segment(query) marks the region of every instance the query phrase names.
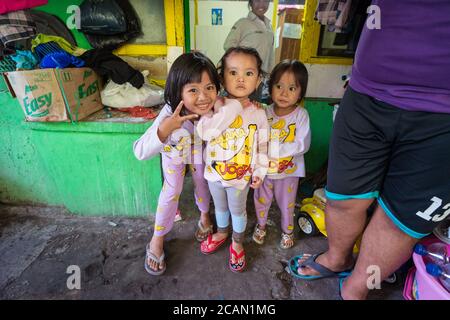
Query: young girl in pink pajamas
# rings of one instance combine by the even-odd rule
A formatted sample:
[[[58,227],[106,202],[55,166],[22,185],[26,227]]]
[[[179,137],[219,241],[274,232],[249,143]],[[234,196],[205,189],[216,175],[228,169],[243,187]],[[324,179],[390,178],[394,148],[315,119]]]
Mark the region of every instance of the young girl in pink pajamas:
[[[270,126],[269,151],[269,168],[262,186],[254,192],[254,202],[258,221],[253,234],[253,240],[259,244],[263,244],[266,233],[266,225],[269,211],[274,195],[281,212],[281,221],[282,235],[280,243],[280,248],[287,249],[294,245],[293,226],[293,217],[299,178],[305,176],[305,167],[303,154],[308,151],[310,144],[310,136],[309,117],[307,111],[299,105],[306,93],[308,78],[308,74],[304,65],[296,60],[285,60],[276,65],[270,76],[269,85],[273,104],[268,107],[266,111]]]
[[[186,164],[190,166],[195,189],[194,194],[201,216],[196,233],[197,240],[202,241],[212,232],[212,226],[209,216],[210,193],[204,175],[204,163],[202,158],[203,144],[201,140],[194,138],[194,120],[210,111],[216,101],[220,80],[215,66],[207,57],[200,53],[186,53],[177,58],[173,64],[168,75],[164,95],[166,104],[152,125],[139,140],[134,143],[134,154],[140,160],[144,160],[161,153],[164,184],[159,197],[153,236],[146,250],[145,268],[151,275],[160,275],[166,270],[163,247],[164,237],[172,228],[178,206],[179,198],[183,186]]]
[[[230,248],[229,268],[234,272],[239,272],[244,270],[246,264],[243,243],[247,220],[246,203],[249,187],[257,188],[262,184],[267,168],[267,136],[269,127],[264,110],[254,105],[248,98],[257,88],[261,80],[261,60],[255,49],[238,47],[228,49],[222,58],[220,72],[223,84],[229,98],[236,99],[241,103],[229,103],[225,106],[218,106],[212,111],[202,116],[197,127],[197,132],[202,139],[207,141],[207,146],[205,154],[205,174],[214,203],[217,226],[217,232],[201,243],[201,252],[205,254],[213,253],[224,243],[228,236],[229,220],[231,215],[233,233]]]

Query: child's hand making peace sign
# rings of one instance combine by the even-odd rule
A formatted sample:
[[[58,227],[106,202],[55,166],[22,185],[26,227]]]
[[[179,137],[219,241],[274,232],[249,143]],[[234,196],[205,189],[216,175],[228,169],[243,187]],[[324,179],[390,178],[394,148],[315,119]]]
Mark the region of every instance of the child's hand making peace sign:
[[[180,102],[174,112],[171,116],[163,120],[159,126],[157,133],[159,138],[162,142],[166,141],[170,134],[177,129],[181,128],[184,122],[188,120],[192,120],[200,117],[196,114],[191,114],[184,116],[179,116],[183,106],[183,101]]]

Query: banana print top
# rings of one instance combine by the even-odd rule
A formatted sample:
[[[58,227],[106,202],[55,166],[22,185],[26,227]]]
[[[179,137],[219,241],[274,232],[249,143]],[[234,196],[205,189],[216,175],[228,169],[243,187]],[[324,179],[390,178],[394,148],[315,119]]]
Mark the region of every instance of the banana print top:
[[[139,139],[134,142],[133,149],[135,155],[138,160],[145,160],[151,158],[160,153],[170,158],[179,163],[193,164],[202,163],[202,156],[203,142],[198,136],[194,137],[194,124],[190,121],[185,121],[181,128],[174,130],[164,142],[160,141],[157,132],[159,126],[162,121],[173,114],[170,106],[166,104],[162,109],[153,123]]]
[[[252,175],[264,179],[268,167],[267,154],[268,123],[264,110],[259,108],[249,101],[244,109],[238,100],[226,99],[226,106],[216,105],[214,109],[214,114],[212,111],[201,117],[196,129],[198,134],[203,140],[207,141],[204,158],[205,160],[205,178],[209,181],[221,181],[222,185],[226,187],[234,187],[241,190],[245,188],[250,181]]]
[[[269,168],[267,174],[271,179],[280,179],[288,176],[293,177],[305,177],[305,172],[304,155],[309,149],[311,140],[311,136],[308,112],[302,107],[298,107],[289,114],[281,117],[277,116],[274,111],[274,105],[272,104],[265,109],[270,127],[269,150]]]

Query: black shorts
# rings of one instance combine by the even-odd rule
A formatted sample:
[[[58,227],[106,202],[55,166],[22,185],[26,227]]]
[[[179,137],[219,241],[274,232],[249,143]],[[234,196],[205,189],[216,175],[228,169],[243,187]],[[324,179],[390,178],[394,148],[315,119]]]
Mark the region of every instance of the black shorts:
[[[344,96],[336,116],[330,146],[326,194],[329,199],[337,200],[377,198],[379,204],[390,218],[402,231],[415,238],[421,238],[431,233],[436,225],[450,216],[450,114],[406,111],[355,91],[349,87]]]

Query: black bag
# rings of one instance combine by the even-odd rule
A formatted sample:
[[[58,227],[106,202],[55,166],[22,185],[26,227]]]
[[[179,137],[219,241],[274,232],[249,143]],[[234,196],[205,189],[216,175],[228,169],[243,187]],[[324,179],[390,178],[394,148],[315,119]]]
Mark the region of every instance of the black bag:
[[[114,0],[85,0],[80,6],[81,21],[80,28],[83,33],[98,35],[112,35],[125,33],[127,30],[127,24],[125,15],[118,3]]]
[[[110,50],[114,50],[125,43],[141,34],[141,25],[138,17],[134,9],[131,5],[128,0],[115,0],[116,4],[120,7],[124,15],[126,22],[126,32],[120,34],[110,35],[99,35],[89,34],[85,33],[86,38],[93,48],[106,48]]]

